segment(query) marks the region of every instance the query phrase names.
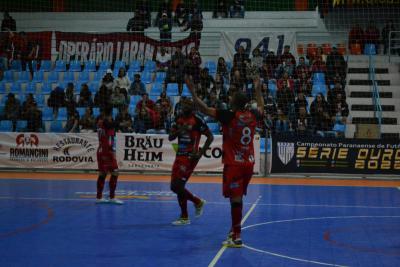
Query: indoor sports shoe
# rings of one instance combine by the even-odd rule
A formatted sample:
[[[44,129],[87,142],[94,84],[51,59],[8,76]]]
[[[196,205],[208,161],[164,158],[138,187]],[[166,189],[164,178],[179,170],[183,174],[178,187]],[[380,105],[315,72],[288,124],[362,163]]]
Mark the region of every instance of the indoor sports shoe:
[[[195,217],[197,217],[197,218],[201,216],[203,214],[203,210],[204,206],[206,203],[207,202],[203,199],[201,199],[201,202],[197,205],[195,205]]]
[[[113,198],[115,199],[110,199],[109,202],[110,204],[119,205],[123,205],[124,202],[120,200]]]
[[[181,218],[183,217],[179,218],[171,223],[176,226],[189,225],[191,223],[189,219],[187,218]]]
[[[100,198],[102,199],[96,199],[96,202],[94,203],[99,204],[108,204],[109,202],[109,200],[104,198]]]
[[[243,247],[243,243],[241,239],[239,238],[234,240],[232,239],[227,239],[225,242],[224,240],[222,244],[224,247],[231,248],[241,248]]]

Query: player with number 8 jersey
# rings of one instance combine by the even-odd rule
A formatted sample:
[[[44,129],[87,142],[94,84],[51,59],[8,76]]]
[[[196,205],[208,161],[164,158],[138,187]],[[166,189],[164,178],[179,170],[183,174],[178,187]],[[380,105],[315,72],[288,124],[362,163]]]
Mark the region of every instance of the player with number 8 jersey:
[[[193,96],[195,102],[202,113],[215,118],[222,124],[223,134],[223,162],[224,166],[223,177],[223,195],[230,199],[231,207],[231,215],[232,223],[227,240],[223,242],[223,246],[230,247],[239,248],[243,246],[241,238],[241,225],[243,205],[243,196],[247,194],[247,188],[253,173],[254,163],[254,148],[253,143],[257,122],[257,117],[263,115],[264,103],[261,93],[260,79],[257,76],[254,80],[254,85],[257,104],[257,110],[251,110],[246,107],[248,102],[247,95],[241,91],[235,92],[230,101],[231,110],[222,110],[208,107],[197,95],[191,82],[187,77],[186,82]]]

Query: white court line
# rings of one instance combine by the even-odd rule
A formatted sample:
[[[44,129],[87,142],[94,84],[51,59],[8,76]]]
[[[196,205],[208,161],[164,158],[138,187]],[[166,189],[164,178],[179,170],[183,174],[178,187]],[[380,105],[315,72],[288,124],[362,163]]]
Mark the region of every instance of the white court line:
[[[224,252],[227,248],[224,246],[222,246],[213,259],[208,266],[209,267],[214,267]],[[249,210],[242,219],[241,224],[242,225],[243,225],[253,211],[257,205],[261,198],[261,196],[258,197],[258,198],[253,204]]]
[[[280,220],[272,221],[261,223],[246,226],[242,228],[243,230],[263,225],[274,224],[284,223],[288,222],[307,221],[317,220],[338,219],[345,219],[376,218],[400,218],[400,216],[390,216],[384,215],[382,216],[340,216],[318,217],[312,217],[292,219]],[[270,251],[258,249],[250,246],[244,245],[245,248],[258,252],[262,253],[281,258],[289,259],[291,260],[309,263],[320,265],[328,266],[345,267],[345,265],[339,265],[328,263],[298,258],[276,253]]]

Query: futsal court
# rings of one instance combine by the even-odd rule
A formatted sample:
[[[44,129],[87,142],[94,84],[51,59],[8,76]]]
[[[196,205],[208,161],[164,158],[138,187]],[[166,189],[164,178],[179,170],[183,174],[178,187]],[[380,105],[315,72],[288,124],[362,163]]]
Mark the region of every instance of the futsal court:
[[[0,173],[0,266],[222,266],[400,266],[400,199],[399,182],[389,181],[254,178],[245,201],[242,237],[246,247],[240,249],[224,248],[220,244],[226,237],[230,224],[230,207],[228,201],[221,196],[221,177],[193,177],[187,187],[197,195],[207,200],[203,216],[194,219],[194,208],[189,204],[192,225],[174,226],[170,223],[180,215],[175,195],[169,190],[169,178],[165,176],[137,176],[122,174],[118,187],[117,195],[126,202],[122,206],[95,204],[96,174]]]

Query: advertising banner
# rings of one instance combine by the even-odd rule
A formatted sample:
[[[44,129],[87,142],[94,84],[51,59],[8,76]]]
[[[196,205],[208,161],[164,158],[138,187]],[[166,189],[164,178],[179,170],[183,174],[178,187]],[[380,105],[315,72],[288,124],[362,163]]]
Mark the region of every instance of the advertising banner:
[[[232,62],[234,55],[239,47],[242,46],[245,48],[246,54],[250,54],[250,58],[254,49],[259,48],[261,53],[265,54],[269,51],[273,51],[275,55],[280,55],[282,52],[285,45],[289,45],[291,48],[291,53],[297,58],[296,39],[296,34],[293,32],[222,32],[222,35],[220,43],[220,50],[219,55],[225,58],[226,61]]]
[[[273,136],[272,153],[272,173],[346,173],[369,174],[400,174],[400,142],[396,141],[390,142],[386,140],[354,139],[301,138],[297,137]]]

